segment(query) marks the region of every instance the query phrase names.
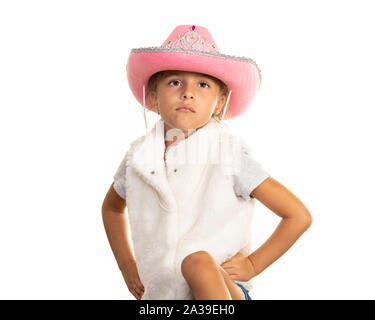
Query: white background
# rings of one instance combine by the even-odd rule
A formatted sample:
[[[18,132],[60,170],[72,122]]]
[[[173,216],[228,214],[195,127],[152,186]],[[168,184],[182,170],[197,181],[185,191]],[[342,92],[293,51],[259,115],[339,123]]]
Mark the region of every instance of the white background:
[[[126,62],[131,48],[160,45],[179,23],[207,26],[222,53],[253,58],[261,68],[263,79],[261,88],[252,105],[243,116],[227,121],[234,130],[244,136],[258,160],[268,172],[301,199],[313,216],[313,224],[288,252],[254,279],[254,288],[250,293],[253,299],[375,299],[374,232],[374,114],[375,102],[374,93],[375,51],[373,37],[375,26],[371,1],[98,1],[0,1],[0,132],[1,136],[0,197],[0,299],[135,299],[128,291],[110,248],[102,223],[101,206],[114,174],[131,142],[145,132],[141,108],[130,91],[126,77]],[[256,248],[272,233],[280,218],[257,201],[255,216],[254,239]],[[149,124],[154,123],[158,116],[148,113]]]

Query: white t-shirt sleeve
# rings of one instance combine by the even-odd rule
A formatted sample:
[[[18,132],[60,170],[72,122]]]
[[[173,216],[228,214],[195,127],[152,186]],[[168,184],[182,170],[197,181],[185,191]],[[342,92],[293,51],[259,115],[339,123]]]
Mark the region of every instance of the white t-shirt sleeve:
[[[240,167],[235,170],[233,175],[234,181],[234,191],[237,196],[245,199],[246,200],[253,199],[255,198],[250,196],[250,193],[266,179],[271,175],[263,168],[263,167],[259,162],[255,160],[250,149],[244,142],[241,147],[240,158],[237,164],[240,164]]]
[[[126,199],[125,194],[126,196],[125,189],[126,167],[126,163],[127,153],[126,153],[113,177],[114,178],[114,182],[113,186],[118,195],[125,200]]]

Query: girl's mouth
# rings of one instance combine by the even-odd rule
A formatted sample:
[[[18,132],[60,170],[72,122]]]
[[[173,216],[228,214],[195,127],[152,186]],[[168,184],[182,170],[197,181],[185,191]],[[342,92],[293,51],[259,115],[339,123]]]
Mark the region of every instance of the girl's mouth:
[[[191,107],[187,105],[183,105],[183,106],[177,108],[176,111],[189,112],[195,112],[195,110]]]
[[[192,112],[192,111],[186,108],[178,108],[177,111],[186,112]]]

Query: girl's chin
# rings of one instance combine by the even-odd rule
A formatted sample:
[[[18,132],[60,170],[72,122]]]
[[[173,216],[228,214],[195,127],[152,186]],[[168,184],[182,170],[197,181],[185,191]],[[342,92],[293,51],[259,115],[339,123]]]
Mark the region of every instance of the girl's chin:
[[[206,124],[209,120],[210,119],[205,119],[205,118],[202,114],[198,115],[198,113],[192,113],[178,112],[174,113],[173,113],[166,119],[167,127],[179,129],[186,132],[188,130],[196,130],[196,129],[201,127]]]
[[[182,115],[177,115],[177,116],[172,119],[171,118],[170,125],[173,126],[175,127],[173,128],[178,128],[182,130],[186,130],[189,129],[194,128],[194,124],[196,124],[196,119],[194,119],[191,115],[187,116]]]

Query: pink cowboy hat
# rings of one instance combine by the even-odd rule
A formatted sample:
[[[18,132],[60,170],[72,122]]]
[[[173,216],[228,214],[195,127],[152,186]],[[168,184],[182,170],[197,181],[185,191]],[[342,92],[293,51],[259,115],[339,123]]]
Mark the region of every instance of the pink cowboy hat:
[[[254,60],[250,58],[221,54],[208,29],[204,27],[196,25],[178,25],[160,47],[145,47],[132,49],[126,67],[128,80],[130,88],[138,102],[151,111],[158,112],[152,108],[149,99],[145,97],[145,91],[149,78],[155,73],[165,70],[179,70],[184,71],[197,72],[210,75],[219,79],[227,85],[229,93],[226,105],[223,113],[224,119],[229,119],[237,116],[246,111],[260,86],[261,78],[260,70]]]

